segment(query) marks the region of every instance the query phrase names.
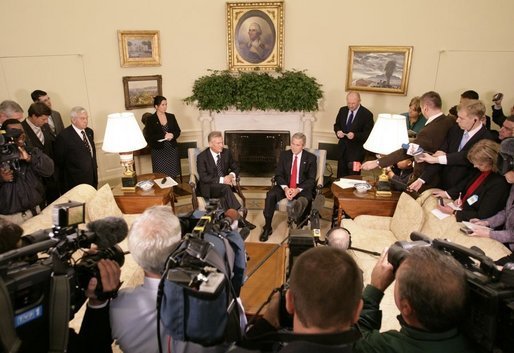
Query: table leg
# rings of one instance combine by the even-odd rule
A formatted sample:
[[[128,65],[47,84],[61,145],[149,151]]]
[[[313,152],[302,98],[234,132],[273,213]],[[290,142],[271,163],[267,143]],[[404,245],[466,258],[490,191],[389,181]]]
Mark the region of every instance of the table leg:
[[[343,209],[340,204],[337,197],[334,197],[333,208],[332,224],[331,226],[333,227],[340,226],[343,215]],[[337,223],[335,222],[337,219]]]
[[[176,213],[175,208],[175,200],[174,191],[174,187],[173,185],[170,189],[169,197],[172,210],[174,214]]]

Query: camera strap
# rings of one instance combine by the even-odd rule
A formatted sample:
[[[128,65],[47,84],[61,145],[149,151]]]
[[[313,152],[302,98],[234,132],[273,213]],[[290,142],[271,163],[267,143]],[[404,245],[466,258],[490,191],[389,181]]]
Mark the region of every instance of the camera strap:
[[[51,283],[49,302],[49,348],[48,352],[51,353],[66,352],[68,341],[68,334],[70,299],[70,291],[69,280],[66,275],[53,275]]]
[[[6,286],[2,278],[0,276],[0,313],[2,313],[0,316],[0,341],[3,351],[10,353],[17,353],[21,345],[21,340],[17,337],[16,332],[14,326],[14,316],[13,309],[11,303],[9,294]]]

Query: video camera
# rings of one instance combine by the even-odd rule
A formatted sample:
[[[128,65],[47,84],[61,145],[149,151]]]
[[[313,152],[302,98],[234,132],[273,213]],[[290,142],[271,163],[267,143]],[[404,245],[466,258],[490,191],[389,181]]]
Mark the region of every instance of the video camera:
[[[17,129],[8,129],[4,130],[0,130],[0,168],[19,170],[19,161],[20,155],[16,139],[21,135],[22,131]]]
[[[122,218],[111,217],[87,223],[88,230],[79,230],[77,225],[84,223],[85,203],[69,202],[53,206],[53,229],[41,230],[21,238],[23,246],[0,255],[0,298],[0,305],[13,313],[11,317],[6,313],[2,313],[5,327],[12,329],[11,339],[5,340],[5,336],[1,335],[1,346],[6,351],[10,351],[13,342],[21,343],[21,351],[26,352],[40,351],[55,339],[62,340],[62,336],[67,335],[67,324],[86,299],[85,292],[92,277],[100,278],[97,264],[100,259],[112,259],[122,266],[124,262],[124,253],[117,243],[124,239],[128,232],[128,226]],[[99,299],[107,299],[116,296],[117,291],[103,293],[100,279],[95,292]],[[99,250],[94,253],[87,253],[77,259],[76,251],[85,248],[90,248],[92,244],[96,244]],[[62,322],[64,327],[57,329],[52,328],[52,322]]]
[[[476,247],[469,248],[441,239],[432,239],[418,232],[411,232],[411,242],[403,241],[397,241],[388,250],[388,260],[392,265],[395,272],[401,263],[409,254],[410,249],[421,246],[430,246],[452,256],[465,267],[469,291],[469,315],[465,321],[464,331],[468,337],[477,344],[481,352],[514,352],[514,339],[512,335],[514,331],[514,264],[507,264],[500,271],[492,260],[484,254],[482,250]]]

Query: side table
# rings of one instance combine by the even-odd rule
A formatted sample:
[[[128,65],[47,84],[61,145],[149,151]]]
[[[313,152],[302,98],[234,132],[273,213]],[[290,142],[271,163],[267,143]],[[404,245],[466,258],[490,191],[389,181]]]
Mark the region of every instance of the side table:
[[[173,189],[173,187],[167,188],[161,188],[155,184],[153,185],[152,189],[145,191],[139,188],[134,191],[125,191],[121,189],[121,184],[114,186],[112,191],[117,204],[120,209],[123,213],[132,214],[142,213],[147,208],[156,205],[166,205],[167,203],[171,203],[171,208],[175,214],[175,204],[174,206],[175,199]],[[159,173],[150,173],[146,174],[138,175],[137,180],[139,181],[156,179],[166,177],[166,175]]]
[[[347,215],[352,219],[360,215],[392,216],[394,212],[400,196],[402,192],[396,191],[392,191],[392,196],[376,196],[374,187],[366,193],[362,194],[356,192],[354,188],[343,189],[332,182],[331,189],[334,199],[334,212],[337,212],[337,225],[333,222],[332,226],[340,225],[343,215]],[[355,176],[347,177],[345,178],[358,179],[363,179],[359,174]]]

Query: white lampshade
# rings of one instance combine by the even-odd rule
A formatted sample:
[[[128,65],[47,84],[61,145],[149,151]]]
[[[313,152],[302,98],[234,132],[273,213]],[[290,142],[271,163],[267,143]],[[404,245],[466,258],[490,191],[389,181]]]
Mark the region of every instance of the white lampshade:
[[[102,148],[102,151],[114,153],[123,153],[135,151],[144,148],[147,144],[144,138],[141,130],[137,122],[133,113],[129,112],[125,112],[121,113],[117,113],[109,114],[106,127]]]
[[[384,114],[379,114],[372,130],[367,140],[364,144],[363,147],[367,150],[374,153],[385,155],[401,148],[403,143],[409,143],[406,121],[406,117],[402,115]]]

